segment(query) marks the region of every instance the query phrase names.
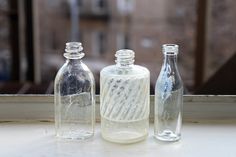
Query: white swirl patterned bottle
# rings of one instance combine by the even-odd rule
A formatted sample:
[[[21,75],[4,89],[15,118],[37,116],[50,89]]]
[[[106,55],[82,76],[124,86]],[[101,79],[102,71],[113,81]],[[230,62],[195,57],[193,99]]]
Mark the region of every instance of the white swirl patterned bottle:
[[[116,52],[116,65],[113,65],[103,68],[100,74],[100,100],[101,104],[100,108],[101,116],[101,129],[102,137],[107,140],[112,142],[119,143],[132,143],[140,141],[146,138],[148,134],[149,126],[149,112],[150,74],[148,69],[142,66],[134,65],[134,53],[132,50],[124,49]]]

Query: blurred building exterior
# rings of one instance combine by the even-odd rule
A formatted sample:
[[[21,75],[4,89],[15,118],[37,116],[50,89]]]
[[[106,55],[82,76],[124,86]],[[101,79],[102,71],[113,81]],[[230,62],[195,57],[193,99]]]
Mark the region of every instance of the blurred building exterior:
[[[83,44],[86,55],[86,61],[97,76],[98,80],[99,71],[105,66],[110,64],[114,64],[114,54],[116,50],[123,48],[132,48],[136,53],[136,64],[141,64],[149,68],[152,74],[151,81],[152,85],[154,85],[161,67],[163,57],[161,51],[161,45],[167,43],[176,43],[180,45],[181,49],[179,60],[180,69],[187,86],[193,85],[193,67],[194,58],[192,57],[194,49],[195,17],[195,1],[187,2],[182,6],[176,1],[151,0],[147,1],[121,0],[117,1],[99,0],[80,0],[78,8],[80,16],[79,24],[80,40]],[[62,0],[50,5],[48,0],[40,0],[38,5],[40,8],[40,44],[42,55],[41,65],[47,65],[42,68],[42,77],[44,82],[48,77],[49,70],[57,70],[62,63],[64,59],[57,59],[58,64],[54,62],[48,57],[57,58],[62,56],[64,46],[65,42],[70,41],[70,16],[69,5],[70,1]],[[44,73],[48,76],[44,77]],[[52,74],[51,79],[54,77]]]
[[[138,0],[59,0],[55,1],[47,0],[34,0],[37,13],[37,20],[39,35],[39,40],[37,40],[38,48],[38,56],[37,60],[40,68],[40,75],[39,79],[41,83],[45,83],[52,84],[56,73],[65,60],[63,57],[65,43],[76,39],[71,34],[73,27],[71,10],[76,10],[79,12],[77,24],[78,32],[76,40],[83,43],[84,51],[86,55],[84,60],[92,70],[96,77],[96,82],[99,83],[99,73],[102,68],[106,66],[114,63],[114,55],[116,50],[124,48],[128,48],[132,49],[136,52],[135,63],[145,66],[151,71],[151,85],[153,90],[163,60],[161,50],[161,45],[167,43],[175,43],[180,45],[179,61],[179,69],[186,87],[189,91],[193,91],[194,81],[194,66],[198,66],[194,58],[196,31],[196,16],[197,0],[188,1],[182,0],[148,0],[146,1]],[[232,42],[236,40],[236,33],[233,31],[236,26],[235,17],[236,1],[230,0],[223,1],[217,0],[212,0],[210,7],[210,17],[208,35],[208,40],[205,71],[205,81],[236,52],[236,45]],[[0,8],[1,12],[0,17],[1,26],[0,31],[0,53],[5,55],[0,55],[0,80],[8,80],[10,77],[9,67],[8,69],[1,68],[6,66],[10,67],[11,59],[9,47],[8,37],[10,33],[8,29],[7,16],[4,14],[8,7],[7,0],[0,0]],[[5,69],[9,72],[4,72]],[[70,5],[72,3],[77,5]]]

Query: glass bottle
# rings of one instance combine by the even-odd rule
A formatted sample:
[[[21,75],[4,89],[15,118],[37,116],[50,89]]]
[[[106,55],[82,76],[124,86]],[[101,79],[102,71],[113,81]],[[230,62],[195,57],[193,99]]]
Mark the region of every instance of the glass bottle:
[[[177,65],[178,45],[172,44],[165,44],[163,46],[164,62],[162,66],[161,71],[157,80],[155,90],[155,103],[154,136],[158,139],[164,141],[178,141],[181,136],[182,115],[183,101],[183,85],[178,69]]]
[[[142,66],[134,65],[134,57],[135,53],[131,50],[123,49],[116,52],[116,65],[113,65],[103,68],[100,74],[100,100],[101,104],[100,108],[101,118],[101,133],[103,138],[109,141],[117,143],[132,143],[140,141],[146,138],[148,134],[149,126],[149,97],[150,75],[149,70]]]
[[[94,133],[95,115],[95,83],[94,78],[92,72],[88,68],[82,61],[82,59],[84,56],[82,44],[78,42],[67,42],[64,56],[66,60],[65,64],[61,67],[56,76],[55,81],[54,89],[55,97],[55,118],[56,136],[59,137],[69,139],[77,139],[81,140],[86,139],[92,137]]]

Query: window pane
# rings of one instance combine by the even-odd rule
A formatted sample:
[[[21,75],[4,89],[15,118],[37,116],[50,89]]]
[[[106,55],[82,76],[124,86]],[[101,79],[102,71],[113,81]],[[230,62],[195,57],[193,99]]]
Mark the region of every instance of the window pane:
[[[196,50],[202,45],[196,45],[197,16],[197,5],[201,0],[193,0],[189,1],[183,0],[81,0],[59,0],[55,1],[49,0],[20,1],[0,0],[0,82],[0,93],[4,93],[2,85],[4,82],[4,89],[12,89],[16,87],[12,92],[32,93],[52,93],[53,89],[53,82],[58,69],[62,66],[65,61],[63,55],[65,47],[65,43],[71,41],[78,41],[82,42],[85,54],[84,62],[88,65],[93,72],[95,76],[98,93],[99,89],[99,74],[101,69],[108,65],[115,64],[115,59],[114,54],[119,49],[127,48],[132,49],[136,52],[135,59],[135,63],[147,67],[151,72],[151,89],[153,94],[156,80],[160,71],[163,60],[163,55],[161,52],[161,45],[169,43],[178,44],[180,47],[180,52],[178,58],[178,64],[181,75],[188,93],[195,93],[194,84],[194,76],[196,72],[200,73],[202,69],[194,69],[201,63],[195,63],[195,56],[201,57]],[[206,63],[204,67],[204,81],[206,82],[233,55],[235,54],[236,48],[234,41],[236,41],[236,32],[234,31],[236,24],[234,15],[236,15],[236,2],[233,0],[209,0],[210,4],[208,8],[210,15],[207,22],[207,39],[206,52],[203,59]],[[6,86],[4,81],[9,81],[10,86]],[[26,10],[34,9],[32,14]],[[36,79],[33,78],[39,74],[41,76]],[[25,2],[32,2],[33,6]],[[200,33],[200,38],[205,35]],[[31,33],[30,29],[36,31]]]
[[[6,0],[1,0],[0,3],[0,40],[0,81],[6,81],[10,80],[11,67],[11,61],[9,39],[9,23],[8,18],[9,14],[8,1]]]
[[[235,45],[236,37],[236,30],[235,32],[236,24],[235,16],[236,14],[236,1],[234,0],[223,0],[225,1],[217,0],[212,0],[210,8],[211,10],[210,20],[209,27],[209,41],[208,52],[206,56],[206,61],[205,80],[206,80],[214,74],[232,55],[236,53],[236,43]]]
[[[80,8],[76,6],[71,8],[69,4],[73,1],[61,0],[56,1],[44,0],[38,0],[40,28],[41,70],[42,76],[42,80],[46,82],[54,79],[57,69],[63,64],[64,60],[62,56],[65,42],[70,41],[71,37],[71,18],[71,9],[79,9],[79,18],[77,27],[83,36],[80,40],[83,44],[86,56],[85,61],[96,76],[96,82],[99,83],[99,73],[102,68],[110,64],[114,64],[114,54],[117,49],[126,48],[131,48],[136,52],[135,63],[145,66],[151,70],[151,83],[153,89],[163,61],[163,57],[161,51],[161,45],[167,43],[175,43],[180,45],[179,68],[186,86],[191,88],[193,85],[194,61],[193,54],[195,46],[194,44],[195,40],[196,8],[196,0],[189,1],[179,0],[150,0],[146,1],[124,0],[115,1],[99,0],[83,1],[83,4]],[[94,5],[101,8],[104,12],[94,12]],[[99,7],[101,3],[103,7]]]

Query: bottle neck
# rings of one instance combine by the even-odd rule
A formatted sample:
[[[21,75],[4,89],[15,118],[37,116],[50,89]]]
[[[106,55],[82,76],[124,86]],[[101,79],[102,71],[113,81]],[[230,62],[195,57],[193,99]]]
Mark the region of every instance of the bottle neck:
[[[177,64],[177,54],[173,55],[164,55],[164,62],[162,66],[162,70],[163,72],[168,74],[169,75],[177,75],[175,76],[179,75]]]
[[[116,66],[119,68],[132,68],[132,67],[134,63],[134,51],[127,49],[123,49],[118,51],[117,51],[115,55],[116,57]]]
[[[81,58],[73,59],[67,58],[66,60],[66,64],[74,65],[77,64],[81,64],[82,62]]]
[[[177,54],[173,54],[169,55],[170,54],[164,54],[164,65],[168,65],[166,64],[175,66],[177,63]]]

